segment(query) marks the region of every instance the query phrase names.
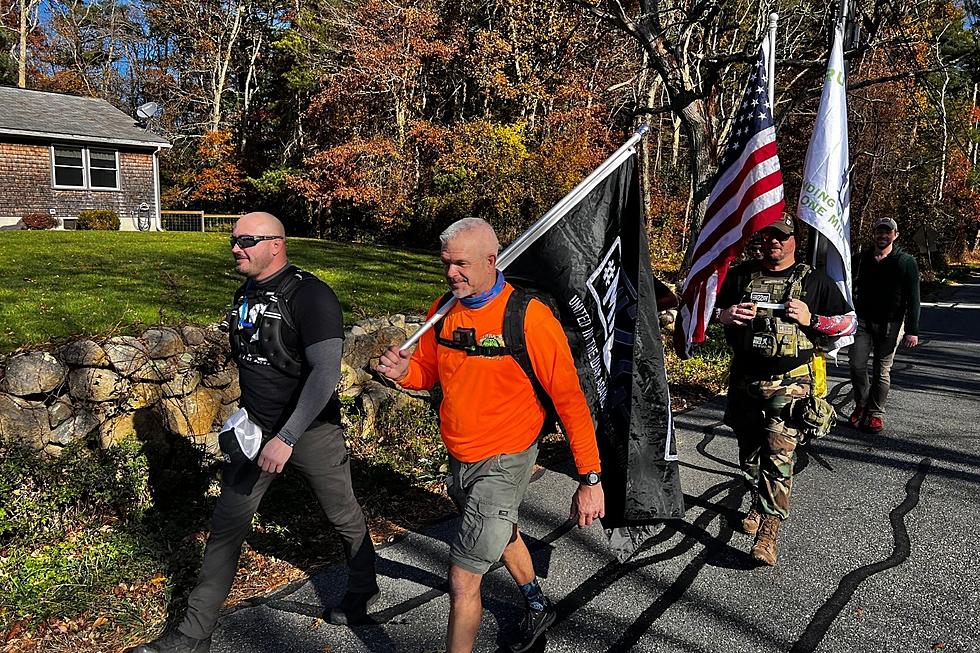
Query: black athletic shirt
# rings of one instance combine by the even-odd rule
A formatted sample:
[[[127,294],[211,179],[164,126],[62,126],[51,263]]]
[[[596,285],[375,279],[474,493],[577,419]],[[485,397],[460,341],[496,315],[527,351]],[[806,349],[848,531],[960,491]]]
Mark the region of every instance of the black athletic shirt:
[[[272,366],[263,358],[239,355],[237,359],[241,389],[241,405],[246,408],[251,418],[268,433],[277,433],[292,414],[308,374],[306,368],[299,378],[289,377]],[[289,313],[296,328],[294,332],[283,325],[282,332],[285,345],[292,351],[302,353],[308,346],[328,339],[344,337],[342,309],[336,296],[330,287],[320,279],[313,277],[300,282],[289,302]],[[235,305],[246,291],[250,296],[277,288],[285,276],[297,272],[297,267],[289,265],[283,271],[257,284],[251,280],[242,285],[235,294]],[[340,409],[338,395],[330,389],[323,390],[333,394],[310,428],[326,423],[340,425]],[[250,298],[246,324],[257,324],[267,305],[261,297]],[[232,333],[241,326],[237,322],[231,325]]]
[[[751,349],[745,350],[741,345],[744,329],[749,329],[748,325],[743,327],[725,326],[726,338],[734,351],[733,373],[759,379],[763,379],[783,374],[809,361],[812,352],[806,351],[795,357],[763,357]],[[823,271],[813,270],[803,278],[801,301],[805,302],[812,313],[821,316],[844,315],[852,310],[834,282]],[[765,270],[754,260],[732,268],[726,277],[716,303],[717,308],[726,309],[734,304],[749,300],[744,294],[750,282],[752,273],[762,269],[764,276],[771,278],[787,278],[791,276],[795,266],[777,272]],[[812,340],[818,334],[805,326],[802,331]],[[774,298],[773,302],[782,302],[784,298]]]

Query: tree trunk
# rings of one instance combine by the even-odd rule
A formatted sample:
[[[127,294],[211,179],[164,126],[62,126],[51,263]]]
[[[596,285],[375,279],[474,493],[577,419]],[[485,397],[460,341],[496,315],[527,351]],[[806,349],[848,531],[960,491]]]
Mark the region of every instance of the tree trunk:
[[[681,271],[685,274],[691,263],[692,247],[700,231],[706,210],[714,171],[709,134],[709,118],[704,100],[700,99],[687,104],[679,113],[688,139],[688,148],[691,183],[688,206],[685,213],[683,247],[686,253]]]
[[[943,66],[944,70],[944,75],[940,98],[940,113],[942,132],[941,157],[935,197],[935,202],[938,204],[942,202],[944,197],[944,190],[947,168],[949,144],[949,126],[948,115],[946,105],[946,96],[950,78],[949,67]],[[938,44],[937,47],[937,59],[941,60],[939,57]]]
[[[971,106],[974,118],[971,122],[971,126],[974,131],[980,128],[980,112],[978,112],[978,88],[980,88],[980,84],[974,82]],[[975,168],[980,160],[980,142],[970,140],[970,154],[969,158],[972,164]]]
[[[28,4],[28,0],[20,0],[19,7],[20,11],[19,32],[19,47],[18,70],[18,88],[26,88],[27,35],[27,16],[29,9]]]
[[[641,190],[644,209],[644,214],[648,216],[647,225],[648,240],[654,231],[653,222],[649,220],[651,203],[651,191],[652,177],[650,155],[650,145],[653,137],[647,137],[639,146],[640,158]],[[661,83],[658,77],[654,75],[645,75],[643,82],[647,87],[645,95],[647,110],[654,110],[657,106],[657,97],[660,91]],[[659,160],[659,140],[655,145],[658,149],[657,157]]]
[[[240,4],[235,7],[234,21],[230,28],[227,46],[221,53],[221,58],[215,62],[215,69],[213,70],[211,131],[218,131],[221,125],[223,96],[226,90],[228,73],[233,57],[234,48],[241,30],[243,8]]]

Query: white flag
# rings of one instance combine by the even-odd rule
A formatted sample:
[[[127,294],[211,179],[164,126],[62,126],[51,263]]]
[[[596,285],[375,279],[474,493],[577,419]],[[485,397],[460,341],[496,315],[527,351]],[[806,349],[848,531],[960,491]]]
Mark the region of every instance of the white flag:
[[[837,285],[849,304],[853,306],[851,274],[849,161],[846,83],[842,49],[843,35],[843,20],[837,26],[814,130],[807,153],[797,215],[802,220],[816,229],[833,246],[828,248],[826,273]],[[853,335],[835,339],[830,355],[833,359],[839,349],[852,343]]]

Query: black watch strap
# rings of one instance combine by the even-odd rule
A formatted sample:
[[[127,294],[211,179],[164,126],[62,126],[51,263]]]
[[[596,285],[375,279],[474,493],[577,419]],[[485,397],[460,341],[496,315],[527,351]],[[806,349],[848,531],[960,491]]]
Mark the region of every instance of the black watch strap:
[[[601,477],[599,473],[595,471],[590,471],[585,474],[580,474],[580,482],[585,485],[592,486],[597,485],[601,481]]]

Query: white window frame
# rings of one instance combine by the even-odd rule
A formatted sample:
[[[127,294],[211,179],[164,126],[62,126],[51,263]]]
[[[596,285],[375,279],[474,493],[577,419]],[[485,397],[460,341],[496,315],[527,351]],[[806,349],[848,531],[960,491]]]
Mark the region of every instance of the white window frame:
[[[50,149],[51,174],[52,188],[56,189],[75,190],[85,190],[88,186],[86,158],[86,147],[74,144],[51,144]],[[57,184],[55,148],[62,148],[79,149],[81,156],[82,186],[66,185],[61,185]]]
[[[51,187],[56,190],[89,190],[95,192],[117,192],[121,190],[121,178],[120,155],[119,150],[111,147],[90,146],[67,143],[52,143],[50,147]],[[56,180],[55,147],[81,150],[82,158],[82,174],[83,182],[82,186],[59,185]],[[114,152],[115,158],[116,185],[114,187],[92,186],[91,179],[91,170],[90,149],[95,149]]]
[[[85,160],[86,182],[90,190],[97,191],[120,191],[120,186],[121,176],[119,150],[106,147],[86,147],[84,156]],[[111,187],[105,186],[92,186],[91,177],[91,164],[90,153],[91,149],[96,149],[113,153],[115,157],[115,186]],[[102,171],[106,168],[98,168]]]

